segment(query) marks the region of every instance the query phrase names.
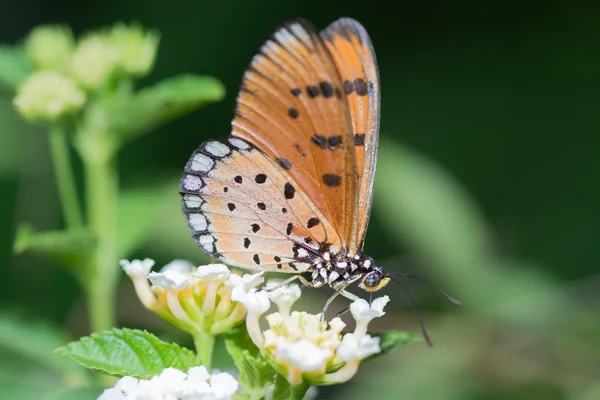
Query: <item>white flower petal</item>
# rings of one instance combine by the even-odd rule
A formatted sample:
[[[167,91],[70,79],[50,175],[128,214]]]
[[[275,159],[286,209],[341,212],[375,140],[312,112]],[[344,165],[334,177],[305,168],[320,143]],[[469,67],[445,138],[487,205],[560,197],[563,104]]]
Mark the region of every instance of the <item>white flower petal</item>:
[[[152,267],[154,266],[155,262],[154,260],[147,258],[143,260],[134,260],[130,261],[126,260],[120,260],[120,264],[127,275],[131,277],[145,277],[149,274]]]
[[[313,343],[305,339],[301,339],[293,343],[281,342],[277,344],[276,351],[282,358],[290,362],[299,369],[304,372],[312,372],[324,368],[327,358],[327,356],[323,350]]]
[[[238,390],[239,384],[233,376],[228,373],[220,373],[211,375],[210,380],[210,384],[213,391],[216,396],[215,398],[230,398]]]
[[[264,271],[261,271],[255,274],[246,274],[242,276],[242,282],[246,291],[250,290],[252,288],[256,288],[256,287],[264,282],[264,276],[263,278]]]
[[[359,299],[353,302],[350,306],[350,310],[355,320],[359,323],[368,323],[374,318],[383,316],[385,313],[383,310],[384,306],[389,302],[389,298],[387,295],[380,298],[374,300],[370,307],[369,304],[365,299]]]
[[[230,276],[230,272],[228,268],[223,264],[209,264],[197,268],[197,271],[192,274],[195,277],[204,280],[225,280]]]
[[[374,338],[369,335],[364,335],[359,341],[354,333],[347,333],[343,338],[341,343],[336,352],[343,361],[349,362],[366,358],[381,351],[379,344],[380,338],[376,337]]]
[[[165,272],[170,270],[178,272],[184,274],[191,274],[195,268],[194,264],[187,260],[177,259],[167,264],[162,268],[160,272]]]
[[[249,312],[256,313],[265,313],[270,307],[270,303],[267,292],[253,288],[248,291],[244,291],[244,283],[241,282],[235,286],[232,291],[231,298],[234,301],[242,303]]]
[[[382,315],[386,314],[383,311],[383,310],[385,306],[390,300],[389,296],[385,295],[385,296],[377,298],[372,302],[371,307],[373,309],[379,311]]]
[[[189,276],[181,273],[174,270],[169,270],[160,273],[152,272],[148,275],[148,279],[155,285],[167,289],[173,289],[180,290],[186,287],[191,284],[191,280]]]
[[[198,382],[199,381],[207,381],[210,376],[210,375],[205,366],[195,366],[197,367],[193,367],[188,370],[188,379]]]
[[[294,284],[286,285],[280,287],[274,290],[269,290],[281,284],[281,280],[272,279],[267,282],[265,287],[268,291],[270,300],[277,304],[281,312],[288,313],[292,305],[300,298],[301,294],[301,290],[298,284]]]

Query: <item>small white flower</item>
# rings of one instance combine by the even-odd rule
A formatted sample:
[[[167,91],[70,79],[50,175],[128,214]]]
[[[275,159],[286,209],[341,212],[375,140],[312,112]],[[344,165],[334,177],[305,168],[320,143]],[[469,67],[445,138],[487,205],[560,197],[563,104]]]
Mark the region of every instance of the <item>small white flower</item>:
[[[130,377],[124,377],[112,388],[106,390],[100,395],[99,400],[120,400],[124,399],[147,400],[230,400],[238,389],[239,383],[230,374],[217,372],[210,375],[204,366],[191,367],[187,373],[171,368],[167,368],[159,375],[153,377],[149,380],[140,380]]]
[[[197,271],[192,274],[195,277],[204,280],[225,280],[230,276],[230,272],[228,268],[223,264],[209,264],[197,268]]]
[[[389,297],[387,295],[376,299],[375,298],[370,307],[368,302],[363,299],[359,299],[353,302],[350,306],[350,310],[354,318],[358,323],[362,323],[367,324],[373,319],[385,315],[385,312],[383,310],[384,306],[390,301]]]
[[[265,279],[261,276],[264,274],[264,271],[261,271],[255,274],[246,274],[241,277],[236,274],[231,274],[229,277],[229,285],[234,286],[241,284],[243,284],[244,291],[248,291],[249,289],[254,288],[263,283]]]
[[[249,313],[257,313],[261,314],[267,311],[270,307],[270,301],[267,292],[262,290],[257,290],[256,288],[252,288],[247,291],[244,290],[244,284],[240,283],[233,288],[231,296],[232,300],[243,304]]]
[[[343,361],[350,362],[357,360],[361,360],[366,358],[381,351],[380,344],[379,346],[380,338],[374,338],[367,334],[358,339],[356,335],[352,333],[348,333],[342,338],[342,342],[336,352]]]
[[[170,270],[176,271],[183,274],[191,274],[195,268],[194,264],[187,260],[176,259],[165,265],[161,270],[163,273]]]
[[[209,379],[210,375],[208,371],[205,366],[201,365],[203,366],[198,366],[190,368],[188,371],[188,379],[196,381],[206,381]]]
[[[171,367],[164,369],[158,377],[157,382],[158,386],[162,389],[163,392],[167,392],[171,391],[175,388],[182,387],[187,377],[186,373],[174,368]]]
[[[191,280],[189,276],[181,273],[175,270],[167,270],[167,271],[158,273],[156,272],[152,272],[148,275],[148,279],[156,286],[161,287],[165,289],[172,289],[179,290],[183,289],[191,284]]]
[[[265,287],[268,291],[270,300],[274,302],[278,307],[280,313],[284,315],[289,315],[292,305],[301,297],[301,290],[298,284],[285,285],[273,290],[269,290],[281,284],[281,281],[276,279],[272,279],[267,282]]]
[[[211,388],[214,394],[214,399],[230,399],[233,395],[238,390],[239,384],[234,377],[227,373],[224,372],[211,375],[210,382]]]
[[[155,263],[152,259],[147,258],[143,260],[135,260],[129,261],[124,259],[119,262],[126,274],[131,277],[147,277]]]
[[[71,78],[56,71],[37,71],[28,76],[18,89],[16,97],[13,99],[13,103],[17,109],[23,116],[29,120],[35,121],[54,122],[70,114],[76,113],[82,108],[86,100],[86,94],[78,88],[76,84]]]
[[[293,343],[289,343],[281,341],[277,344],[276,349],[277,354],[283,359],[288,361],[303,372],[313,372],[324,368],[329,355],[325,354],[324,350],[315,344],[305,339],[301,339]]]

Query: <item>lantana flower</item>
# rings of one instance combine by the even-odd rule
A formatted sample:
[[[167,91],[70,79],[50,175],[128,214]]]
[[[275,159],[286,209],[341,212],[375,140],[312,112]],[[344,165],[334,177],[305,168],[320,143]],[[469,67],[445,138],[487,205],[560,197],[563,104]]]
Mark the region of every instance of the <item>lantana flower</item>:
[[[384,314],[383,308],[389,300],[386,296],[376,299],[370,306],[365,300],[358,300],[351,304],[352,314],[356,321],[356,328],[354,332],[341,335],[346,323],[337,317],[328,322],[324,321],[321,314],[312,314],[305,312],[290,311],[291,306],[300,296],[300,289],[297,285],[281,286],[279,282],[269,282],[266,286],[267,290],[249,289],[245,291],[239,285],[234,288],[234,298],[244,304],[248,309],[246,324],[250,337],[266,359],[293,385],[305,383],[316,385],[326,385],[345,382],[353,377],[357,370],[361,360],[380,352],[379,339],[366,334],[368,323],[374,318]],[[269,298],[278,305],[279,311],[265,316],[270,328],[262,332],[259,325],[259,317],[269,309]]]
[[[173,325],[190,333],[196,337],[203,334],[217,335],[227,331],[242,321],[246,313],[245,307],[241,304],[232,300],[233,281],[245,279],[237,274],[232,274],[227,267],[221,264],[214,264],[202,266],[195,268],[188,261],[178,260],[166,265],[160,272],[149,272],[155,261],[147,259],[143,261],[137,260],[130,261],[122,260],[120,264],[133,281],[138,296],[143,305]]]
[[[214,372],[210,374],[204,366],[197,366],[189,369],[187,373],[173,368],[167,368],[159,375],[155,376],[149,380],[139,380],[130,376],[123,377],[112,387],[103,391],[98,400],[144,399],[153,400],[169,400],[173,399],[188,400],[230,400],[238,389],[239,384],[235,378],[226,372]]]
[[[54,122],[68,115],[74,114],[81,109],[86,100],[86,96],[84,92],[80,90],[74,81],[68,77],[56,71],[49,70],[32,73],[19,88],[16,96],[13,102],[19,112],[26,118],[33,121],[50,122]]]

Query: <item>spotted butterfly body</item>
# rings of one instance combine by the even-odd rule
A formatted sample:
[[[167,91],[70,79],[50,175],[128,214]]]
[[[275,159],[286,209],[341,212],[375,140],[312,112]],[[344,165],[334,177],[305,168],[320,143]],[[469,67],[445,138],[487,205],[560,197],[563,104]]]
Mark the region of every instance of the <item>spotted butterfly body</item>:
[[[371,208],[379,132],[379,80],[374,50],[366,30],[355,20],[344,18],[333,23],[320,34],[306,21],[296,20],[284,24],[266,41],[252,60],[242,79],[230,137],[206,141],[192,155],[186,166],[180,187],[185,217],[193,238],[205,252],[226,264],[247,269],[296,273],[312,272],[311,286],[329,285],[339,291],[360,278],[366,290],[376,290],[388,283],[383,273],[362,250]]]

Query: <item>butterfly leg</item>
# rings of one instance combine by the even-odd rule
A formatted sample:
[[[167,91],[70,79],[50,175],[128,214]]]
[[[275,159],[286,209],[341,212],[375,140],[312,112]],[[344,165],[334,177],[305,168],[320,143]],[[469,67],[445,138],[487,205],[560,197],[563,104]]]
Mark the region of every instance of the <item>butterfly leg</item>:
[[[339,295],[341,295],[346,298],[353,301],[360,299],[360,297],[349,292],[344,289],[342,289],[334,294],[327,302],[323,311],[323,316],[330,303]],[[336,317],[340,317],[341,316],[350,310],[350,308],[349,307],[337,313]]]
[[[302,282],[302,277],[299,275],[295,275],[291,277],[287,279],[286,279],[279,284],[271,288],[265,290],[268,292],[271,292],[276,290],[286,285],[287,285],[297,279],[300,279]]]
[[[358,298],[358,297],[351,294],[347,292],[343,289],[340,289],[335,292],[327,301],[321,313],[321,319],[322,321],[327,310],[333,301],[341,294],[345,297],[348,295],[354,296],[354,297]]]

